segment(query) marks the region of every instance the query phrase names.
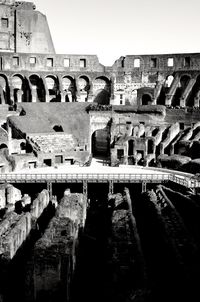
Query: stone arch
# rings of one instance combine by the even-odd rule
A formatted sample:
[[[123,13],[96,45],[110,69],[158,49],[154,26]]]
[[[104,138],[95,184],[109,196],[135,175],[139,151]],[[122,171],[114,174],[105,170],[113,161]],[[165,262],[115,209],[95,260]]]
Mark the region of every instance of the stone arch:
[[[11,84],[13,89],[13,97],[14,103],[23,102],[29,102],[30,100],[30,90],[29,83],[25,77],[23,75],[19,74],[13,74],[10,80],[11,80]]]
[[[93,83],[94,103],[95,102],[102,105],[108,105],[110,104],[111,88],[111,82],[107,77],[103,76],[96,77]]]
[[[84,91],[88,91],[90,87],[90,81],[88,77],[84,75],[80,75],[82,76],[79,76],[78,81],[78,86],[80,90],[81,91],[86,90]]]
[[[88,76],[82,75],[77,79],[77,85],[79,92],[80,96],[80,100],[81,102],[85,102],[88,101],[88,97],[90,89],[90,80]]]
[[[5,149],[3,148],[8,148],[8,147],[5,143],[1,143],[3,144],[0,144],[0,150]]]
[[[36,74],[33,74],[29,76],[29,80],[31,85],[32,95],[32,102],[45,102],[45,95],[46,97],[45,86],[43,80],[40,76]]]
[[[108,157],[110,154],[110,131],[109,127],[106,127],[102,129],[98,129],[93,132],[91,138],[91,150],[93,157],[99,156],[102,157]]]
[[[165,82],[165,86],[166,88],[170,88],[174,79],[174,76],[171,74],[167,76]]]
[[[172,101],[172,105],[173,107],[178,106],[180,106],[180,102],[181,96],[186,88],[191,78],[191,75],[187,74],[183,74],[180,76],[179,83],[179,84],[177,88],[173,98]]]
[[[186,101],[186,106],[193,107],[191,106],[196,106],[196,104],[199,108],[200,92],[200,75],[199,73],[196,77],[196,81],[192,89],[190,96]]]
[[[146,93],[142,95],[142,105],[151,105],[152,103],[152,96],[148,93]]]
[[[67,102],[74,102],[76,98],[76,90],[75,79],[73,77],[69,75],[65,75],[64,77],[63,75],[61,82],[62,80],[62,87],[64,95],[64,101]]]
[[[8,83],[8,79],[7,78],[4,74],[0,74],[0,104],[9,104],[10,102],[10,91]]]
[[[187,74],[183,74],[182,76],[181,74],[180,81],[180,86],[182,89],[183,90],[186,88],[191,78],[191,75]]]
[[[45,76],[45,79],[46,87],[48,91],[49,96],[49,100],[50,102],[55,101],[60,101],[59,84],[58,78],[56,76],[52,75],[49,75]]]
[[[60,125],[55,125],[53,126],[53,130],[56,132],[64,132],[63,127],[59,124]]]

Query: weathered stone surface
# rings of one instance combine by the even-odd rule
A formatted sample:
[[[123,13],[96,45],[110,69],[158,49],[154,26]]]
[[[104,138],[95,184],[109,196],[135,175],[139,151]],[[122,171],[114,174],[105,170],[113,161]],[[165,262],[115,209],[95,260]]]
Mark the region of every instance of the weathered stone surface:
[[[42,238],[37,243],[34,250],[34,285],[35,299],[38,301],[48,300],[49,301],[69,301],[69,292],[76,260],[76,247],[78,243],[78,234],[82,225],[84,224],[86,209],[85,211],[86,203],[82,194],[68,194],[63,197],[57,208],[55,217],[51,221]]]

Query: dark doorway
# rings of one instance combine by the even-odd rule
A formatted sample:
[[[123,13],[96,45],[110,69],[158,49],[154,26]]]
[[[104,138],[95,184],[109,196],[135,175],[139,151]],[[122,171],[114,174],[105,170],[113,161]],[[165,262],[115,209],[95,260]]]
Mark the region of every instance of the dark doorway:
[[[52,160],[50,159],[44,159],[43,163],[48,166],[51,166],[52,164]]]
[[[92,134],[92,153],[95,158],[95,156],[108,157],[110,153],[110,137],[108,129],[106,128],[107,129],[97,130]]]
[[[128,154],[129,156],[133,155],[133,149],[134,141],[133,140],[129,140],[128,143]]]
[[[142,97],[142,105],[150,105],[152,102],[151,96],[148,94],[144,94]]]
[[[153,150],[154,150],[153,146],[154,148],[153,141],[152,140],[148,140],[148,154],[150,154],[154,153]]]

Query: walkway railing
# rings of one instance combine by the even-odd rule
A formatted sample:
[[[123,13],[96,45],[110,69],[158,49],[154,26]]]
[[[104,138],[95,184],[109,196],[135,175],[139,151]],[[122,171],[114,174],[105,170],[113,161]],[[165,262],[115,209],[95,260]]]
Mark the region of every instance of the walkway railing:
[[[65,181],[69,180],[74,181],[80,181],[84,180],[93,181],[107,181],[112,180],[117,181],[121,181],[121,180],[130,182],[135,181],[147,181],[158,180],[160,181],[165,180],[169,180],[169,174],[142,174],[120,173],[66,173],[57,173],[55,174],[51,173],[31,174],[11,173],[7,173],[3,174],[0,174],[0,182],[19,182],[26,181],[24,182],[33,181],[37,182],[42,181]]]
[[[85,180],[89,182],[106,182],[110,181],[119,182],[125,182],[129,183],[130,182],[134,183],[143,182],[158,182],[171,181],[189,188],[196,188],[200,187],[200,181],[192,179],[186,176],[184,178],[181,174],[180,176],[170,173],[155,174],[149,173],[145,174],[139,173],[136,174],[132,173],[93,173],[87,172],[89,173],[39,173],[33,174],[23,173],[25,174],[19,173],[4,173],[0,174],[0,183],[9,182],[13,183],[18,182],[50,182],[81,182]]]

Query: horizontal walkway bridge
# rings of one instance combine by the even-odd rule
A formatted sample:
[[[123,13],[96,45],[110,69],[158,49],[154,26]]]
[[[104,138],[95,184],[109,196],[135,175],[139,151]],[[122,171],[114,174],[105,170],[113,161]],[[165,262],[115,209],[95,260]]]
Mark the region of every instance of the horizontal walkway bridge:
[[[158,183],[170,181],[184,186],[190,188],[200,188],[200,182],[192,178],[192,174],[184,173],[182,172],[164,169],[143,167],[132,166],[114,167],[108,167],[102,166],[101,168],[87,167],[68,167],[57,169],[51,167],[49,168],[41,168],[16,172],[4,173],[0,173],[0,183],[26,183],[39,182],[37,183],[46,182],[54,183],[83,182],[87,182],[91,183],[102,182],[125,183]]]

